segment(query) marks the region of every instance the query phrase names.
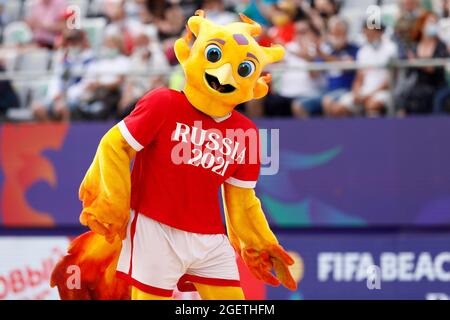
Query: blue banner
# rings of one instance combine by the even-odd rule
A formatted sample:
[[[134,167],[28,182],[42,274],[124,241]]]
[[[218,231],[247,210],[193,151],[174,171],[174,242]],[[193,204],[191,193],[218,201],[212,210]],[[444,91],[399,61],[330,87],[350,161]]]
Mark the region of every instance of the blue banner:
[[[450,299],[450,233],[396,233],[386,232],[382,233],[374,232],[305,232],[292,233],[278,233],[279,239],[285,248],[290,251],[296,262],[292,273],[299,282],[297,292],[292,292],[281,287],[273,287],[267,286],[267,299],[276,299],[413,299],[417,300],[432,299]]]
[[[387,119],[312,120],[308,121],[286,120],[266,120],[256,121],[260,129],[275,129],[279,136],[266,135],[264,150],[268,150],[274,171],[271,175],[262,175],[257,185],[257,191],[271,225],[279,227],[355,226],[425,225],[430,226],[450,225],[450,149],[447,141],[450,136],[450,118],[431,118]],[[5,124],[0,127],[0,185],[1,191],[0,224],[6,226],[77,226],[81,205],[78,199],[78,187],[93,157],[100,138],[114,123],[76,123],[72,124]]]

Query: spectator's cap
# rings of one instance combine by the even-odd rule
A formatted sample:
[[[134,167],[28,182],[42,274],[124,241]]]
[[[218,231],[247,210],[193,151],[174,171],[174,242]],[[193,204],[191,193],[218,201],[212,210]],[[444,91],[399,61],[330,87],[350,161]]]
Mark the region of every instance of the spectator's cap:
[[[72,42],[81,42],[85,40],[85,35],[84,31],[77,29],[66,29],[63,33],[63,43]]]
[[[362,29],[365,30],[375,30],[380,32],[384,32],[386,29],[386,25],[382,22],[372,23],[368,21],[364,20],[364,21],[362,24]]]

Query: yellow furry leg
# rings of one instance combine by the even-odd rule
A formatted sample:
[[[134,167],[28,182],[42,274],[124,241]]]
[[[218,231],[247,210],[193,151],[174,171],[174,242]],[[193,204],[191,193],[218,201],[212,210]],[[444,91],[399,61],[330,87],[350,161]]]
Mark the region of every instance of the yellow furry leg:
[[[155,295],[142,291],[135,287],[132,287],[132,300],[170,300],[173,298],[169,297],[166,297]]]
[[[194,284],[202,299],[207,300],[245,300],[245,297],[242,288],[238,287],[224,286],[219,286],[207,285],[198,283],[194,283]]]

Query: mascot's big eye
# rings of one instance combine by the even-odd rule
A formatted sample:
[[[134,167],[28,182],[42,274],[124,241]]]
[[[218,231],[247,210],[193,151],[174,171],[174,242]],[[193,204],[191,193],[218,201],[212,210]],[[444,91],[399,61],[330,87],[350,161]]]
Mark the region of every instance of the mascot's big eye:
[[[209,62],[216,62],[220,60],[222,56],[222,54],[221,50],[217,45],[211,44],[212,45],[208,45],[205,50],[205,56]]]
[[[254,63],[250,61],[243,61],[238,67],[238,74],[242,77],[246,77],[250,76],[254,72],[256,68]]]

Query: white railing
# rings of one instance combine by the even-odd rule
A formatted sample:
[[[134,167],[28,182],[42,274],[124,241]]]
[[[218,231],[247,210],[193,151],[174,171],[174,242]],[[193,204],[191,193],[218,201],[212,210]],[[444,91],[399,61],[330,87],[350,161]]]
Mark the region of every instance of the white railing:
[[[436,67],[447,67],[450,71],[450,58],[444,59],[421,59],[399,60],[393,60],[386,64],[364,64],[356,62],[313,62],[306,64],[303,66],[289,67],[289,70],[310,71],[320,71],[343,70],[358,70],[370,68],[379,68],[391,70],[413,68]],[[41,80],[49,79],[55,75],[54,71],[12,71],[8,72],[0,72],[0,80],[6,80],[35,81],[37,78]],[[146,77],[158,75],[168,75],[167,69],[161,70],[153,69],[147,71],[131,72],[126,75],[130,77]],[[265,68],[270,72],[275,72],[280,73],[287,69],[283,64],[275,64]],[[79,75],[84,77],[88,75]]]

